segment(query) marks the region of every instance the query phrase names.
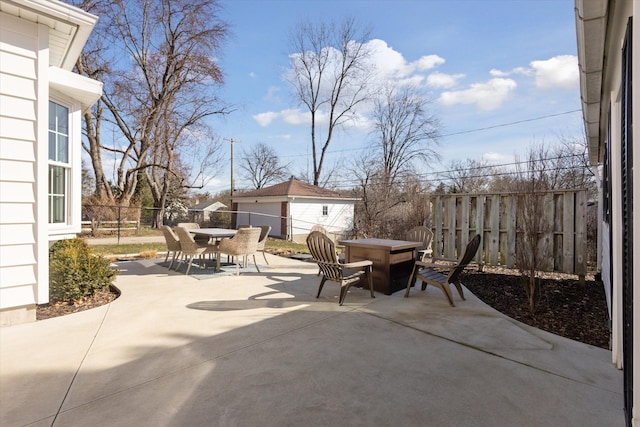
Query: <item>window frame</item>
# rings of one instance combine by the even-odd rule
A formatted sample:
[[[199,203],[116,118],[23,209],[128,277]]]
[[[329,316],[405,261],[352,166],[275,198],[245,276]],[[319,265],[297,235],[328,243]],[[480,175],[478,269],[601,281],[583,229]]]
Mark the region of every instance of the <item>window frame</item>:
[[[69,201],[72,168],[70,144],[71,140],[71,108],[55,99],[49,99],[48,106],[47,135],[48,139],[47,152],[47,178],[48,224],[51,226],[67,226],[71,224],[71,218],[70,214],[71,208]],[[59,115],[56,110],[54,127],[52,130],[52,104],[56,109],[65,109],[61,112],[66,114],[66,134],[64,131],[63,126],[59,125],[57,119]],[[56,173],[62,171],[61,183],[57,182],[53,182],[53,178]],[[61,156],[60,140],[65,140],[64,152]],[[63,208],[60,216],[56,213],[59,207]]]

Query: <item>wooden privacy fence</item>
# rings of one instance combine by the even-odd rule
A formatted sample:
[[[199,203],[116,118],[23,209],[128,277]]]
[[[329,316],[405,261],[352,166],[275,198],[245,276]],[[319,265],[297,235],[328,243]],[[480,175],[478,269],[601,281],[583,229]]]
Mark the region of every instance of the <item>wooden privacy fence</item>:
[[[586,272],[586,220],[587,198],[586,190],[568,190],[531,194],[447,194],[431,196],[431,213],[434,235],[433,244],[434,256],[457,258],[473,235],[480,234],[482,238],[480,249],[476,255],[475,261],[480,265],[503,266],[510,268],[518,268],[516,250],[520,247],[524,236],[523,211],[525,210],[524,203],[540,203],[541,226],[538,235],[538,270],[563,272],[584,276]]]

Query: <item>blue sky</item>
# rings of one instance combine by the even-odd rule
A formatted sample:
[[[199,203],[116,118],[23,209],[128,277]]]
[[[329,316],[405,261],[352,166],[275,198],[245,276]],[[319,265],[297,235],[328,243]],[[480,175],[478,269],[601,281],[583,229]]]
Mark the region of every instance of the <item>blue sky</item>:
[[[243,151],[260,142],[268,144],[282,157],[283,162],[292,162],[294,173],[307,169],[310,150],[309,126],[305,123],[291,124],[303,113],[283,76],[289,65],[289,31],[302,20],[339,22],[346,17],[354,17],[358,24],[369,26],[379,64],[397,76],[410,77],[421,85],[431,100],[430,108],[442,123],[440,144],[436,149],[442,156],[442,162],[423,166],[425,171],[446,171],[449,161],[485,158],[500,163],[512,162],[515,154],[523,154],[532,143],[556,144],[561,137],[579,136],[582,131],[573,0],[220,0],[224,8],[222,18],[230,23],[232,34],[219,59],[225,74],[225,84],[220,95],[237,110],[214,124],[220,138],[235,139],[236,187],[243,187],[238,170]],[[348,129],[336,135],[329,148],[328,163],[340,159],[347,162],[362,153],[371,141],[371,135],[364,130]],[[225,167],[205,188],[213,193],[229,188],[229,168]],[[224,143],[225,159],[230,157],[230,143]]]

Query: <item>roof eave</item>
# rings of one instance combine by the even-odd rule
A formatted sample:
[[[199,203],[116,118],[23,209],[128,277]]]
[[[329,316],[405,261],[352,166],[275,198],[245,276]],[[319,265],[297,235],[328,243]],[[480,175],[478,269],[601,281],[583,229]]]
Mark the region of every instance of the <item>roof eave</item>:
[[[580,87],[583,118],[587,140],[590,163],[597,164],[601,159],[600,145],[601,139],[601,116],[603,112],[602,107],[602,87],[604,54],[607,26],[607,12],[608,0],[575,0],[575,7],[578,55],[580,74]]]

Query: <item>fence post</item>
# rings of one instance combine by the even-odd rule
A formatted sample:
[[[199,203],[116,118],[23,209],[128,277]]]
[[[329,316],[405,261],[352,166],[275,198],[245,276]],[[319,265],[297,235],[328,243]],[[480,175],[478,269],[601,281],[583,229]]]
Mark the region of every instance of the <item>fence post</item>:
[[[120,242],[120,236],[121,218],[121,205],[119,205],[118,208],[118,214],[117,233],[117,243],[119,246]]]

